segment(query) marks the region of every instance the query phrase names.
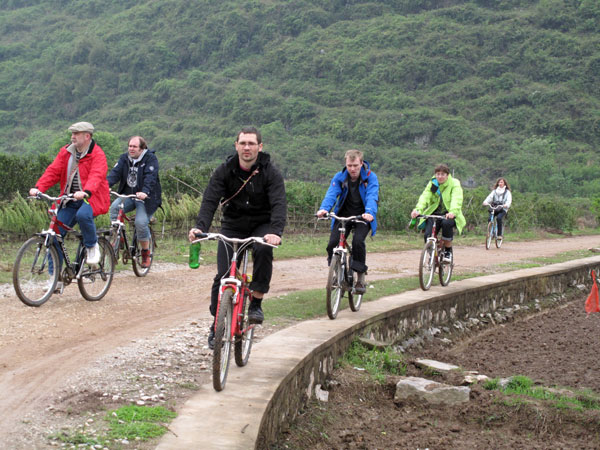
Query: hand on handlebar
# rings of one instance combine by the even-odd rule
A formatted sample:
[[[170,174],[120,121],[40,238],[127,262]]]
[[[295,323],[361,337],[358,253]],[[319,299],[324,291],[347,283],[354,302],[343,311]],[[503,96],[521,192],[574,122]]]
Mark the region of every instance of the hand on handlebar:
[[[372,222],[374,220],[374,216],[369,213],[364,213],[363,215],[362,213],[362,218],[366,220],[368,222]]]
[[[316,215],[319,218],[323,218],[327,216],[328,215],[328,211],[322,209],[317,212]]]
[[[141,200],[145,200],[148,196],[146,193],[142,192],[137,192],[136,195],[137,198]]]
[[[197,239],[196,233],[197,234],[203,233],[203,231],[197,228],[191,228],[188,234],[188,240],[191,242]]]
[[[29,191],[29,196],[34,197],[36,197],[41,191],[36,188],[31,188]]]
[[[446,218],[449,219],[454,219],[456,217],[454,213],[449,212],[446,214]]]
[[[411,218],[413,218],[413,219],[420,215],[419,211],[415,209],[411,212]]]

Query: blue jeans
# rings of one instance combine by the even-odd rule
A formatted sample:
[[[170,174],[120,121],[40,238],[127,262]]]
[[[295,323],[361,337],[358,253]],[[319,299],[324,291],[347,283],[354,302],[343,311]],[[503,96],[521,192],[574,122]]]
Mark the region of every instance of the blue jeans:
[[[142,201],[137,201],[131,198],[122,199],[118,198],[111,204],[110,211],[110,217],[111,221],[115,221],[118,217],[119,207],[122,201],[124,205],[124,212],[127,213],[136,209],[135,224],[138,242],[148,242],[150,237],[149,222],[150,218],[147,214],[144,202]]]
[[[95,246],[97,242],[96,228],[94,220],[93,211],[90,205],[82,200],[68,202],[65,207],[61,208],[58,212],[57,219],[66,225],[72,227],[78,222],[83,238],[83,243],[86,248],[91,248]],[[58,252],[60,265],[62,268],[63,256],[59,248],[59,244],[55,240],[54,244]],[[67,232],[64,228],[59,227],[60,233],[63,237]],[[50,261],[49,267],[50,273],[53,273],[52,261]]]

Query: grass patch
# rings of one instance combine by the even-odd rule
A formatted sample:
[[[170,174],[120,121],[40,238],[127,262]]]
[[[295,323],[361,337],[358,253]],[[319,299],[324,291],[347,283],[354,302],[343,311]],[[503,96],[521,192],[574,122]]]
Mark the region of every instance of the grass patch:
[[[508,400],[506,404],[513,406],[521,404],[527,398],[545,402],[558,409],[572,409],[581,411],[586,410],[600,410],[600,398],[589,390],[573,391],[567,389],[559,390],[541,386],[535,386],[533,380],[523,375],[517,375],[510,378],[509,382],[503,387],[499,379],[495,379],[489,380],[484,384],[484,388],[490,390],[498,390],[509,396],[519,396]]]
[[[50,435],[49,439],[67,444],[92,446],[97,445],[107,446],[117,440],[126,439],[130,441],[138,440],[143,441],[162,436],[168,430],[163,424],[171,421],[178,414],[161,406],[151,407],[147,406],[127,405],[114,410],[109,411],[104,418],[107,423],[107,429],[93,436],[84,432],[78,431],[71,432],[64,430]]]
[[[132,405],[128,405],[115,410],[108,412],[105,418],[109,423],[108,437],[112,439],[124,439],[133,440],[137,438],[143,441],[163,435],[168,430],[162,424],[170,421],[176,417],[176,413],[160,406],[151,407]]]
[[[340,358],[340,363],[346,365],[365,369],[376,382],[383,383],[387,375],[391,374],[396,375],[404,375],[407,371],[401,355],[393,351],[391,347],[387,347],[382,352],[381,350],[369,349],[363,345],[358,340],[354,340],[346,353]]]

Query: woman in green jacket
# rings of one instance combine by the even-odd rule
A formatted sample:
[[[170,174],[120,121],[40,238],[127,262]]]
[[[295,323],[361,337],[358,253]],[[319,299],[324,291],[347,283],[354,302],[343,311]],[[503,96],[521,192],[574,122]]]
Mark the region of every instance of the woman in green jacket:
[[[466,221],[462,213],[463,193],[459,180],[452,177],[447,164],[441,164],[435,167],[435,175],[426,186],[411,214],[412,219],[416,217],[420,214],[429,215],[440,215],[445,216],[445,220],[438,219],[437,224],[438,230],[441,226],[442,234],[442,239],[445,249],[444,259],[451,261],[453,233],[454,225],[458,230],[461,233]],[[427,221],[425,229],[425,240],[432,234],[433,222],[431,219]]]

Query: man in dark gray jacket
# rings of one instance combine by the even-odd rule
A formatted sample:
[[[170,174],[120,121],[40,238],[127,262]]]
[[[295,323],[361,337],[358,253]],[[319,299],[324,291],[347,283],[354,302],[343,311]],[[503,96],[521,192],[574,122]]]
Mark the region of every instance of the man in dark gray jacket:
[[[220,204],[222,208],[222,225],[221,233],[229,237],[244,238],[255,236],[263,237],[266,242],[275,245],[280,245],[287,212],[284,181],[280,172],[271,162],[268,154],[262,152],[261,133],[255,127],[245,127],[239,132],[235,142],[236,154],[231,156],[215,170],[204,193],[195,228],[191,229],[189,233],[190,242],[195,239],[195,234],[208,231],[217,208]],[[262,323],[264,319],[261,304],[264,294],[268,292],[272,273],[273,248],[262,245],[255,245],[253,251],[253,273],[251,285],[252,299],[249,308],[249,319],[251,323]],[[218,272],[212,285],[210,313],[215,317],[221,278],[227,274],[230,261],[224,244],[219,242],[217,254]],[[209,333],[209,348],[214,346],[214,325]]]
[[[116,220],[121,202],[123,202],[125,213],[136,209],[135,223],[138,240],[142,249],[142,261],[141,266],[145,268],[149,267],[151,262],[149,245],[150,233],[148,224],[151,217],[161,204],[161,187],[158,173],[159,169],[158,161],[153,150],[149,150],[145,140],[139,136],[132,136],[128,142],[128,152],[123,154],[107,176],[108,184],[111,186],[119,182],[118,193],[124,195],[134,194],[141,202],[131,198],[125,199],[117,198],[110,207],[110,213],[111,221]]]

